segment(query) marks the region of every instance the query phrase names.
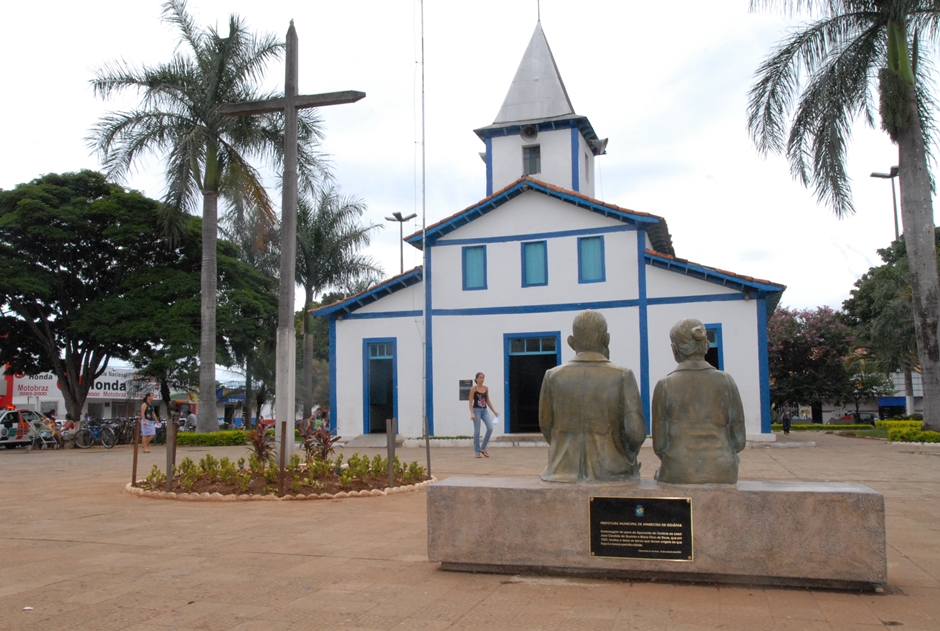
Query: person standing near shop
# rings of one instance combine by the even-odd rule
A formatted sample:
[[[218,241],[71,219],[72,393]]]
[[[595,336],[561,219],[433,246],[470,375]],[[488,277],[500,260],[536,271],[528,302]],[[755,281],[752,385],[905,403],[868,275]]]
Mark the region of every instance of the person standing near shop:
[[[152,403],[153,397],[153,393],[147,393],[144,398],[140,409],[141,427],[141,435],[144,454],[151,452],[148,448],[155,435],[155,422],[156,418],[155,409]]]

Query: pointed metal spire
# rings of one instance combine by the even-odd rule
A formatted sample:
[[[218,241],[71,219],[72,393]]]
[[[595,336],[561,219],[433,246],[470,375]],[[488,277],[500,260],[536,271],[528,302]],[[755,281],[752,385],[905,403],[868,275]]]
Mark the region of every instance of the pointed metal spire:
[[[540,23],[538,22],[501,108],[493,124],[516,122],[533,121],[575,114]]]

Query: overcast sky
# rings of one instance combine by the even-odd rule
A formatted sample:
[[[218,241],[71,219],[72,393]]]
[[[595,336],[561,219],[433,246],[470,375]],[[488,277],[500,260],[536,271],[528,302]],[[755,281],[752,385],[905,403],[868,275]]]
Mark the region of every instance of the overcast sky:
[[[897,151],[883,133],[858,125],[848,153],[857,214],[840,221],[791,178],[783,158],[761,158],[753,148],[746,131],[746,98],[756,67],[772,47],[797,22],[778,15],[748,13],[746,0],[715,2],[671,1],[667,16],[656,3],[615,0],[541,0],[541,22],[576,113],[588,116],[599,136],[609,138],[608,154],[597,160],[597,197],[607,202],[666,218],[679,258],[787,285],[781,304],[792,307],[841,306],[856,279],[879,260],[875,249],[888,246],[894,235],[890,183],[868,177],[897,163]],[[199,24],[217,24],[224,33],[230,13],[239,13],[254,30],[284,35],[292,18],[299,33],[300,93],[355,89],[368,93],[360,103],[320,109],[327,133],[323,147],[342,192],[362,197],[368,205],[368,220],[376,224],[395,211],[419,214],[406,233],[420,228],[420,3],[414,0],[247,1],[192,0],[190,10]],[[0,188],[7,189],[46,173],[100,168],[98,157],[90,153],[84,140],[97,119],[107,111],[130,108],[135,99],[96,101],[89,86],[94,70],[112,59],[150,65],[169,59],[178,34],[161,20],[159,0],[95,0],[83,3],[18,2],[6,7],[0,29],[0,61],[6,86],[0,107]],[[493,123],[536,23],[536,0],[427,0],[425,7],[427,206],[428,225],[485,197],[485,167],[478,154],[485,147],[471,130]],[[399,269],[398,227],[392,224],[378,233],[370,250],[390,276]],[[124,183],[158,199],[164,193],[160,160],[150,160]],[[283,64],[271,66],[265,87],[283,90]],[[420,264],[420,252],[405,244],[405,269]]]

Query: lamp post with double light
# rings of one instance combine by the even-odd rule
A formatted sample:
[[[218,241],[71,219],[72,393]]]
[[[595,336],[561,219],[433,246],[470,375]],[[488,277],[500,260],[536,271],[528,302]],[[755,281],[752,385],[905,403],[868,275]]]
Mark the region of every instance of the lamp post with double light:
[[[875,172],[871,173],[871,178],[890,179],[892,187],[892,194],[894,214],[895,238],[897,241],[899,238],[899,226],[897,210],[897,204],[894,179],[898,177],[899,171],[899,166],[892,166],[889,173],[881,173]]]
[[[394,212],[391,217],[385,217],[386,220],[400,223],[400,262],[401,268],[400,273],[403,273],[403,223],[415,218],[417,215],[413,213],[407,216],[403,217],[400,212]]]

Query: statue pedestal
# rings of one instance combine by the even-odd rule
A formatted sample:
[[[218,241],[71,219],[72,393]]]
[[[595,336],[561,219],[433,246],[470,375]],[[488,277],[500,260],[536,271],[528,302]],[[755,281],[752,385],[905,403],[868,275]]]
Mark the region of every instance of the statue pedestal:
[[[844,589],[874,589],[884,586],[887,580],[884,497],[867,486],[851,483],[740,482],[736,485],[667,485],[648,480],[630,484],[565,485],[542,482],[539,478],[503,478],[451,477],[428,487],[428,557],[446,570],[501,573],[529,573],[659,580],[826,587]],[[635,499],[683,498],[691,501],[691,561],[592,556],[591,497],[625,498],[612,504],[630,506],[629,513],[637,512]],[[595,550],[600,537],[595,531]]]

